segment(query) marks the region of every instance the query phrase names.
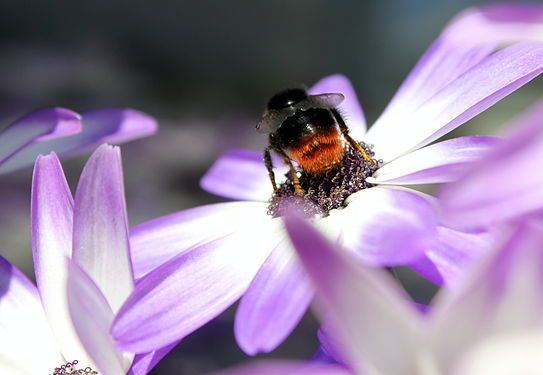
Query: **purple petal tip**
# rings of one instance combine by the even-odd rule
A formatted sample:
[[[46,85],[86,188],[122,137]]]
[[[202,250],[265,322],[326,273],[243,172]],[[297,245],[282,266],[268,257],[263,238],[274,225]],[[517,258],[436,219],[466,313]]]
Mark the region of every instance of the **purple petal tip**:
[[[111,109],[107,109],[91,111],[84,114],[84,118],[89,117],[89,118],[98,116],[111,121],[116,121],[118,124],[117,130],[102,138],[103,142],[118,144],[155,134],[158,129],[158,122],[152,117],[140,111],[128,108],[127,109],[113,108]]]

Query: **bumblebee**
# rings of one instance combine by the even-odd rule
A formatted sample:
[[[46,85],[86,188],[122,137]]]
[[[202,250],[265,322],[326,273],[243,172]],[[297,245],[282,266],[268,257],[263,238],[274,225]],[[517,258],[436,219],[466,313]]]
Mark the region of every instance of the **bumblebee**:
[[[277,93],[269,101],[266,109],[256,128],[259,133],[269,134],[269,144],[264,151],[264,160],[274,191],[278,190],[273,169],[270,151],[276,152],[289,167],[290,177],[297,195],[304,195],[292,160],[306,173],[317,175],[329,170],[341,160],[348,144],[369,162],[375,165],[375,162],[349,134],[349,130],[337,107],[345,99],[342,93],[327,93],[310,96],[304,88],[292,88]]]

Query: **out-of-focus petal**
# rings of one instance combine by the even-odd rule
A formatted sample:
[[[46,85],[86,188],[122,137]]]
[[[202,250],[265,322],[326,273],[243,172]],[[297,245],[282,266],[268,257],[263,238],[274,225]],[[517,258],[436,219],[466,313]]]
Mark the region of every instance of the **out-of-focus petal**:
[[[434,307],[431,334],[428,347],[433,349],[439,367],[443,369],[451,368],[458,359],[459,353],[469,350],[470,346],[477,344],[481,339],[523,331],[541,331],[543,324],[543,300],[541,292],[543,261],[543,224],[539,221],[525,221],[515,228],[503,228],[500,232],[503,237],[502,244],[493,251],[471,270],[468,277],[454,289],[442,290],[431,303]]]
[[[448,140],[425,147],[402,156],[379,168],[372,177],[368,178],[366,182],[377,184],[419,184],[442,183],[454,181],[471,165],[480,159],[489,149],[497,144],[499,139],[495,137],[485,136],[468,136]]]
[[[341,344],[339,351],[356,373],[373,374],[414,374],[417,356],[416,349],[419,343],[419,314],[406,302],[410,298],[386,274],[379,270],[362,267],[351,254],[335,248],[313,228],[301,218],[292,215],[285,218],[286,228],[301,259],[316,287],[317,310],[322,320]]]
[[[67,262],[71,256],[73,221],[73,200],[58,158],[53,152],[51,155],[38,157],[34,168],[31,198],[31,232],[33,257],[37,283],[43,305],[47,318],[56,338],[61,351],[65,358],[84,360],[81,355],[84,351],[70,319],[66,292],[68,267]]]
[[[375,145],[376,157],[388,162],[410,150],[422,147],[452,130],[483,111],[540,74],[543,70],[543,45],[537,44],[519,43],[492,54],[451,82],[421,105],[410,115],[401,119],[395,119],[400,123],[392,129],[378,128],[378,131],[369,132],[366,141]]]
[[[353,86],[347,77],[341,74],[335,74],[326,77],[320,80],[309,89],[308,92],[313,95],[328,93],[340,93],[344,95],[345,99],[337,108],[344,118],[349,128],[351,136],[355,139],[362,139],[366,131],[366,122],[362,107],[361,106]]]
[[[338,365],[310,363],[306,362],[291,360],[261,360],[214,373],[210,375],[275,375],[279,374],[286,375],[352,375],[352,373]]]
[[[120,143],[149,135],[155,132],[157,128],[156,120],[141,112],[129,109],[104,109],[86,112],[82,114],[83,128],[80,133],[33,144],[21,150],[0,166],[0,172],[9,171],[19,168],[27,164],[28,160],[32,160],[39,154],[46,154],[52,151],[62,157],[73,155],[93,149],[103,143]]]
[[[506,137],[504,141],[479,162],[474,165],[460,177],[458,181],[444,187],[440,194],[443,220],[448,224],[458,227],[477,227],[491,225],[495,223],[512,219],[543,208],[543,195],[540,190],[543,185],[543,173],[539,173],[540,163],[543,158],[543,101],[542,100],[512,122],[507,128],[514,133]]]
[[[454,375],[479,375],[483,374],[502,375],[537,375],[543,373],[543,361],[541,357],[543,350],[543,333],[540,329],[536,331],[527,331],[492,337],[485,340],[467,353],[455,366]]]
[[[85,355],[89,356],[92,361],[91,363],[83,362],[80,358],[79,363],[83,368],[89,366],[103,375],[125,375],[132,361],[133,354],[123,354],[114,349],[114,342],[109,332],[109,328],[113,320],[114,315],[105,297],[97,286],[81,267],[71,260],[69,266],[68,285],[67,289],[69,309],[72,321],[86,351]]]
[[[487,232],[472,233],[457,231],[444,226],[438,226],[438,242],[432,247],[426,250],[424,254],[419,258],[409,263],[409,266],[422,275],[437,284],[443,284],[449,286],[454,286],[464,276],[466,268],[470,265],[472,261],[483,255],[488,250],[492,244],[493,236]]]
[[[543,5],[534,3],[495,3],[493,4],[486,4],[471,8],[465,10],[452,20],[446,31],[448,37],[462,44],[485,43],[483,42],[504,44],[522,41],[543,41]]]
[[[21,366],[23,362],[13,362],[10,358],[6,358],[0,355],[0,369],[1,373],[5,374],[16,375],[32,375],[35,370],[34,366],[31,370],[30,370]],[[45,371],[51,371],[50,369]]]
[[[321,345],[315,352],[311,357],[310,360],[324,364],[338,364],[338,361],[334,359],[326,349]],[[317,332],[318,336],[321,331],[319,330],[318,330]],[[320,341],[320,336],[319,339]]]
[[[337,243],[346,248],[355,252],[361,260],[370,265],[381,266],[391,266],[404,264],[419,257],[425,250],[433,246],[437,240],[437,219],[433,201],[420,193],[413,190],[381,187],[376,187],[362,190],[349,197],[347,207],[341,210],[333,210],[328,217],[318,221],[319,228],[325,233],[329,234],[329,238],[337,239]]]
[[[130,369],[126,375],[147,375],[154,366],[167,354],[179,343],[175,342],[165,347],[145,354],[137,354],[134,358],[134,360]]]
[[[128,232],[121,161],[119,148],[107,145],[103,145],[95,151],[86,164],[80,178],[75,198],[74,213],[73,246],[72,258],[85,270],[98,286],[115,313],[133,289],[133,281],[129,251]]]
[[[255,223],[264,223],[271,218],[267,214],[267,203],[251,202],[231,202],[201,206],[161,217],[141,224],[131,229],[130,234],[131,255],[135,278],[138,279],[175,256],[197,245],[217,239],[237,231],[241,227],[249,226]]]
[[[100,130],[104,133],[103,138],[95,140],[95,145],[102,143],[119,144],[127,142],[152,135],[158,130],[158,123],[154,118],[144,113],[137,110],[126,108],[111,108],[107,109],[99,109],[82,112],[84,128],[90,128],[97,131]]]
[[[79,114],[64,108],[56,107],[37,110],[21,118],[3,129],[0,133],[0,173],[6,173],[32,164],[39,153],[34,149],[34,145],[61,137],[65,137],[80,132],[82,128],[81,117]],[[19,156],[19,153],[24,153],[24,157]],[[28,148],[28,151],[21,150]]]
[[[235,335],[240,348],[250,355],[254,355],[260,352],[269,352],[276,348],[292,331],[305,313],[313,297],[313,288],[306,272],[291,246],[289,241],[285,238],[266,260],[256,275],[250,286],[242,298],[236,314],[235,327]]]
[[[197,246],[174,257],[139,280],[133,293],[127,300],[118,313],[111,331],[118,342],[118,348],[137,353],[143,353],[163,347],[186,336],[219,314],[240,297],[247,288],[265,259],[281,239],[280,232],[281,228],[279,219],[272,222],[269,218],[266,226],[254,224],[224,237]]]
[[[329,327],[327,327],[322,323],[321,326],[317,332],[317,336],[325,353],[325,354],[329,355],[332,360],[342,364],[346,363],[340,352],[337,348],[341,348],[341,345],[333,335],[333,334]]]
[[[265,165],[263,159],[263,152],[245,149],[235,149],[227,151],[216,160],[200,181],[201,188],[211,193],[228,198],[239,200],[260,201],[265,201],[269,200],[273,193],[272,185]],[[272,155],[275,177],[277,183],[284,179],[284,175],[288,170],[285,164],[276,156]]]
[[[62,363],[63,359],[56,344],[43,310],[40,299],[35,286],[17,269],[6,260],[0,256],[0,330],[2,339],[0,341],[0,368],[2,374],[16,374],[31,375],[37,373],[47,374]]]

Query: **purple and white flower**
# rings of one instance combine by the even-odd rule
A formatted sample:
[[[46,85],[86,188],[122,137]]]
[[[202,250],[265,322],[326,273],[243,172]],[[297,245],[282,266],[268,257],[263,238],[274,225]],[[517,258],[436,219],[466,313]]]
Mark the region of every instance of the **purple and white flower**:
[[[432,280],[453,282],[464,261],[489,243],[485,233],[464,233],[439,225],[433,197],[397,185],[451,182],[496,141],[490,137],[464,137],[431,144],[543,72],[543,44],[521,42],[496,51],[496,43],[459,44],[446,30],[431,46],[404,82],[382,115],[367,132],[364,116],[352,86],[344,76],[334,75],[323,79],[310,89],[311,93],[341,92],[346,98],[339,108],[346,117],[353,138],[374,145],[375,157],[384,162],[368,181],[376,186],[351,194],[343,209],[333,209],[326,217],[315,219],[317,225],[330,239],[356,255],[357,259],[367,264],[385,266],[408,264]],[[281,221],[266,214],[272,189],[259,151],[233,150],[220,157],[200,182],[207,191],[243,201],[204,206],[172,214],[137,226],[131,231],[132,257],[135,275],[139,279],[137,287],[119,311],[111,331],[121,349],[138,353],[158,348],[184,337],[216,316],[242,296],[235,320],[235,334],[240,347],[249,354],[273,350],[291,332],[303,315],[312,299],[314,291],[286,236]]]
[[[70,191],[59,161],[55,153],[37,158],[33,175],[31,209],[31,234],[37,287],[12,265],[0,257],[0,308],[2,339],[0,347],[0,372],[4,374],[19,374],[24,375],[53,373],[56,367],[77,361],[76,368],[90,367],[101,375],[145,374],[170,348],[135,356],[117,350],[109,330],[115,313],[134,287],[130,258],[128,230],[120,154],[119,148],[103,145],[91,156],[82,173],[74,199]]]
[[[146,114],[132,109],[103,109],[87,111],[80,114],[64,108],[56,107],[37,110],[28,114],[0,130],[0,174],[7,173],[31,165],[39,154],[46,154],[54,150],[58,156],[69,156],[90,150],[103,143],[119,144],[150,135],[156,132],[158,126],[155,120]]]
[[[287,228],[296,249],[316,288],[316,311],[334,339],[334,347],[346,367],[290,362],[257,362],[243,367],[226,370],[215,375],[311,374],[422,375],[543,374],[541,352],[543,348],[543,300],[541,290],[543,255],[543,223],[540,219],[523,221],[515,226],[509,226],[502,232],[499,245],[480,259],[467,272],[467,276],[455,290],[442,289],[433,300],[428,312],[422,315],[413,305],[409,297],[390,275],[381,270],[364,267],[350,254],[337,248],[304,220],[296,217],[287,217]]]

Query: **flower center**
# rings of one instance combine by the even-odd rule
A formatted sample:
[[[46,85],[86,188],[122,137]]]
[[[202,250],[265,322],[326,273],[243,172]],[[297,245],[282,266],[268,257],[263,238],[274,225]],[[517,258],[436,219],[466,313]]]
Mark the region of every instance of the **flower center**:
[[[78,368],[78,361],[74,360],[73,362],[69,362],[59,367],[55,368],[53,375],[83,375],[81,374],[90,375],[100,375],[97,371],[92,370],[90,367],[82,368]]]
[[[362,142],[358,142],[367,155],[371,157],[374,163],[364,159],[362,155],[348,145],[345,146],[344,152],[341,160],[325,171],[318,173],[310,173],[298,169],[298,176],[303,192],[303,196],[296,194],[293,182],[288,172],[286,181],[279,186],[277,191],[271,199],[268,209],[268,214],[274,217],[284,216],[286,210],[293,207],[299,209],[307,216],[317,215],[322,216],[327,216],[331,210],[345,207],[345,200],[353,193],[374,186],[366,181],[366,178],[372,175],[379,167],[382,162],[374,159],[374,153],[369,146]]]

